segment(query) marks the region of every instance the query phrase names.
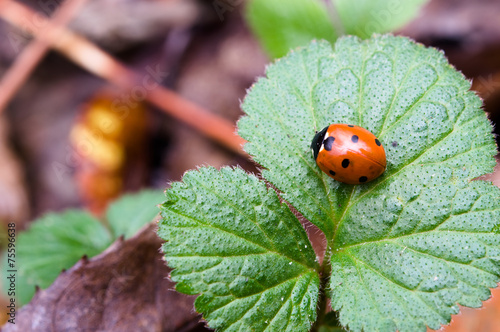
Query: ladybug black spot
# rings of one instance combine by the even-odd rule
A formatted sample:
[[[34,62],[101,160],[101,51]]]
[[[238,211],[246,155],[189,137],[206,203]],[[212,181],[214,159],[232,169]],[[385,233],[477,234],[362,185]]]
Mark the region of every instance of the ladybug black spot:
[[[350,160],[348,159],[344,159],[342,162],[342,166],[343,168],[347,168],[349,166],[350,162]]]
[[[329,173],[333,176],[337,175],[336,174],[334,171],[330,170],[329,169]]]
[[[354,135],[351,137],[351,141],[354,143],[357,143],[359,139],[360,138],[356,135]]]
[[[351,128],[355,126],[353,125],[348,125],[348,127],[352,127]]]
[[[381,146],[381,142],[377,139],[375,139],[375,142],[377,146]]]
[[[359,182],[362,183],[366,182],[368,180],[366,176],[362,176],[359,178]]]
[[[330,151],[331,151],[333,143],[334,143],[335,139],[335,138],[330,136],[330,137],[327,138],[324,142],[324,146],[325,150]]]

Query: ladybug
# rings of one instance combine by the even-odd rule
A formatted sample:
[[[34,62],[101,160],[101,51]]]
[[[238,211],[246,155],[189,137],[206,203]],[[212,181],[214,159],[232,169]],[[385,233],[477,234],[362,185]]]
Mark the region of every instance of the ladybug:
[[[380,176],[385,170],[386,166],[386,156],[385,151],[380,141],[370,131],[358,126],[347,124],[332,124],[317,132],[312,141],[311,147],[315,161],[321,170],[334,179],[341,182],[349,184],[359,184],[368,182],[373,180]]]

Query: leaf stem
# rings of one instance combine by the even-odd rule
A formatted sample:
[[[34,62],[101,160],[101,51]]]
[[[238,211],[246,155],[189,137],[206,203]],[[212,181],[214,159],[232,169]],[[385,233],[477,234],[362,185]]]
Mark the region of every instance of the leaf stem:
[[[337,8],[333,1],[329,0],[325,1],[326,8],[330,18],[332,24],[338,37],[345,35],[346,33],[345,29],[340,18],[340,16]]]
[[[331,272],[331,268],[330,259],[332,252],[330,242],[328,240],[323,261],[319,271],[320,277],[320,284],[319,295],[320,297],[317,312],[317,318],[310,331],[313,332],[317,332],[324,321],[326,313],[327,301],[327,296],[326,291],[328,284],[329,279]]]

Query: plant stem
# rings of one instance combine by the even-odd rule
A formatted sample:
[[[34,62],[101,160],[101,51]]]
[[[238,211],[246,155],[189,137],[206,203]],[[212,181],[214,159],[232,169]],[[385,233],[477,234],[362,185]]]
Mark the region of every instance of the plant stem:
[[[334,2],[330,0],[326,0],[325,2],[326,8],[330,18],[332,24],[338,37],[342,36],[346,34],[345,29],[340,18],[340,16],[337,8],[335,3]]]
[[[326,290],[328,285],[329,278],[331,273],[331,269],[330,258],[332,253],[331,248],[330,241],[328,241],[327,246],[321,267],[319,272],[320,276],[320,284],[319,295],[320,297],[317,312],[317,318],[310,331],[313,332],[317,332],[322,324],[324,320],[326,314],[327,298]]]

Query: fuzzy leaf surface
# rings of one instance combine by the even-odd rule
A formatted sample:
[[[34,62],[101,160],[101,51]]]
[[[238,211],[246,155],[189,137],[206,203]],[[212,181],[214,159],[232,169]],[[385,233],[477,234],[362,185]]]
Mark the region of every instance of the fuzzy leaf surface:
[[[425,325],[435,329],[448,322],[453,314],[458,312],[458,304],[477,308],[490,295],[489,288],[495,287],[500,275],[500,236],[497,231],[500,223],[500,192],[491,183],[471,180],[493,170],[496,148],[491,132],[492,128],[481,108],[481,100],[469,90],[471,84],[446,61],[442,53],[415,43],[404,37],[377,36],[365,41],[352,37],[340,38],[333,48],[328,42],[312,42],[309,47],[291,53],[267,68],[267,78],[261,78],[252,88],[242,105],[246,115],[239,121],[239,134],[249,142],[244,148],[264,167],[263,176],[278,188],[282,197],[325,233],[331,255],[332,272],[330,288],[333,309],[340,311],[339,321],[353,331],[425,331]],[[309,147],[315,132],[332,123],[343,123],[359,125],[373,132],[384,145],[387,156],[387,170],[380,178],[363,185],[346,185],[331,179],[317,168]]]
[[[281,203],[274,190],[267,188],[263,182],[239,169],[224,168],[219,171],[213,168],[204,168],[184,174],[182,183],[174,183],[166,192],[166,200],[161,207],[162,219],[159,224],[158,235],[166,241],[163,248],[168,265],[174,269],[171,275],[178,291],[192,295],[201,294],[195,301],[196,310],[204,315],[210,327],[222,331],[308,331],[315,318],[318,299],[319,281],[315,254],[305,232],[300,223],[287,206]]]

